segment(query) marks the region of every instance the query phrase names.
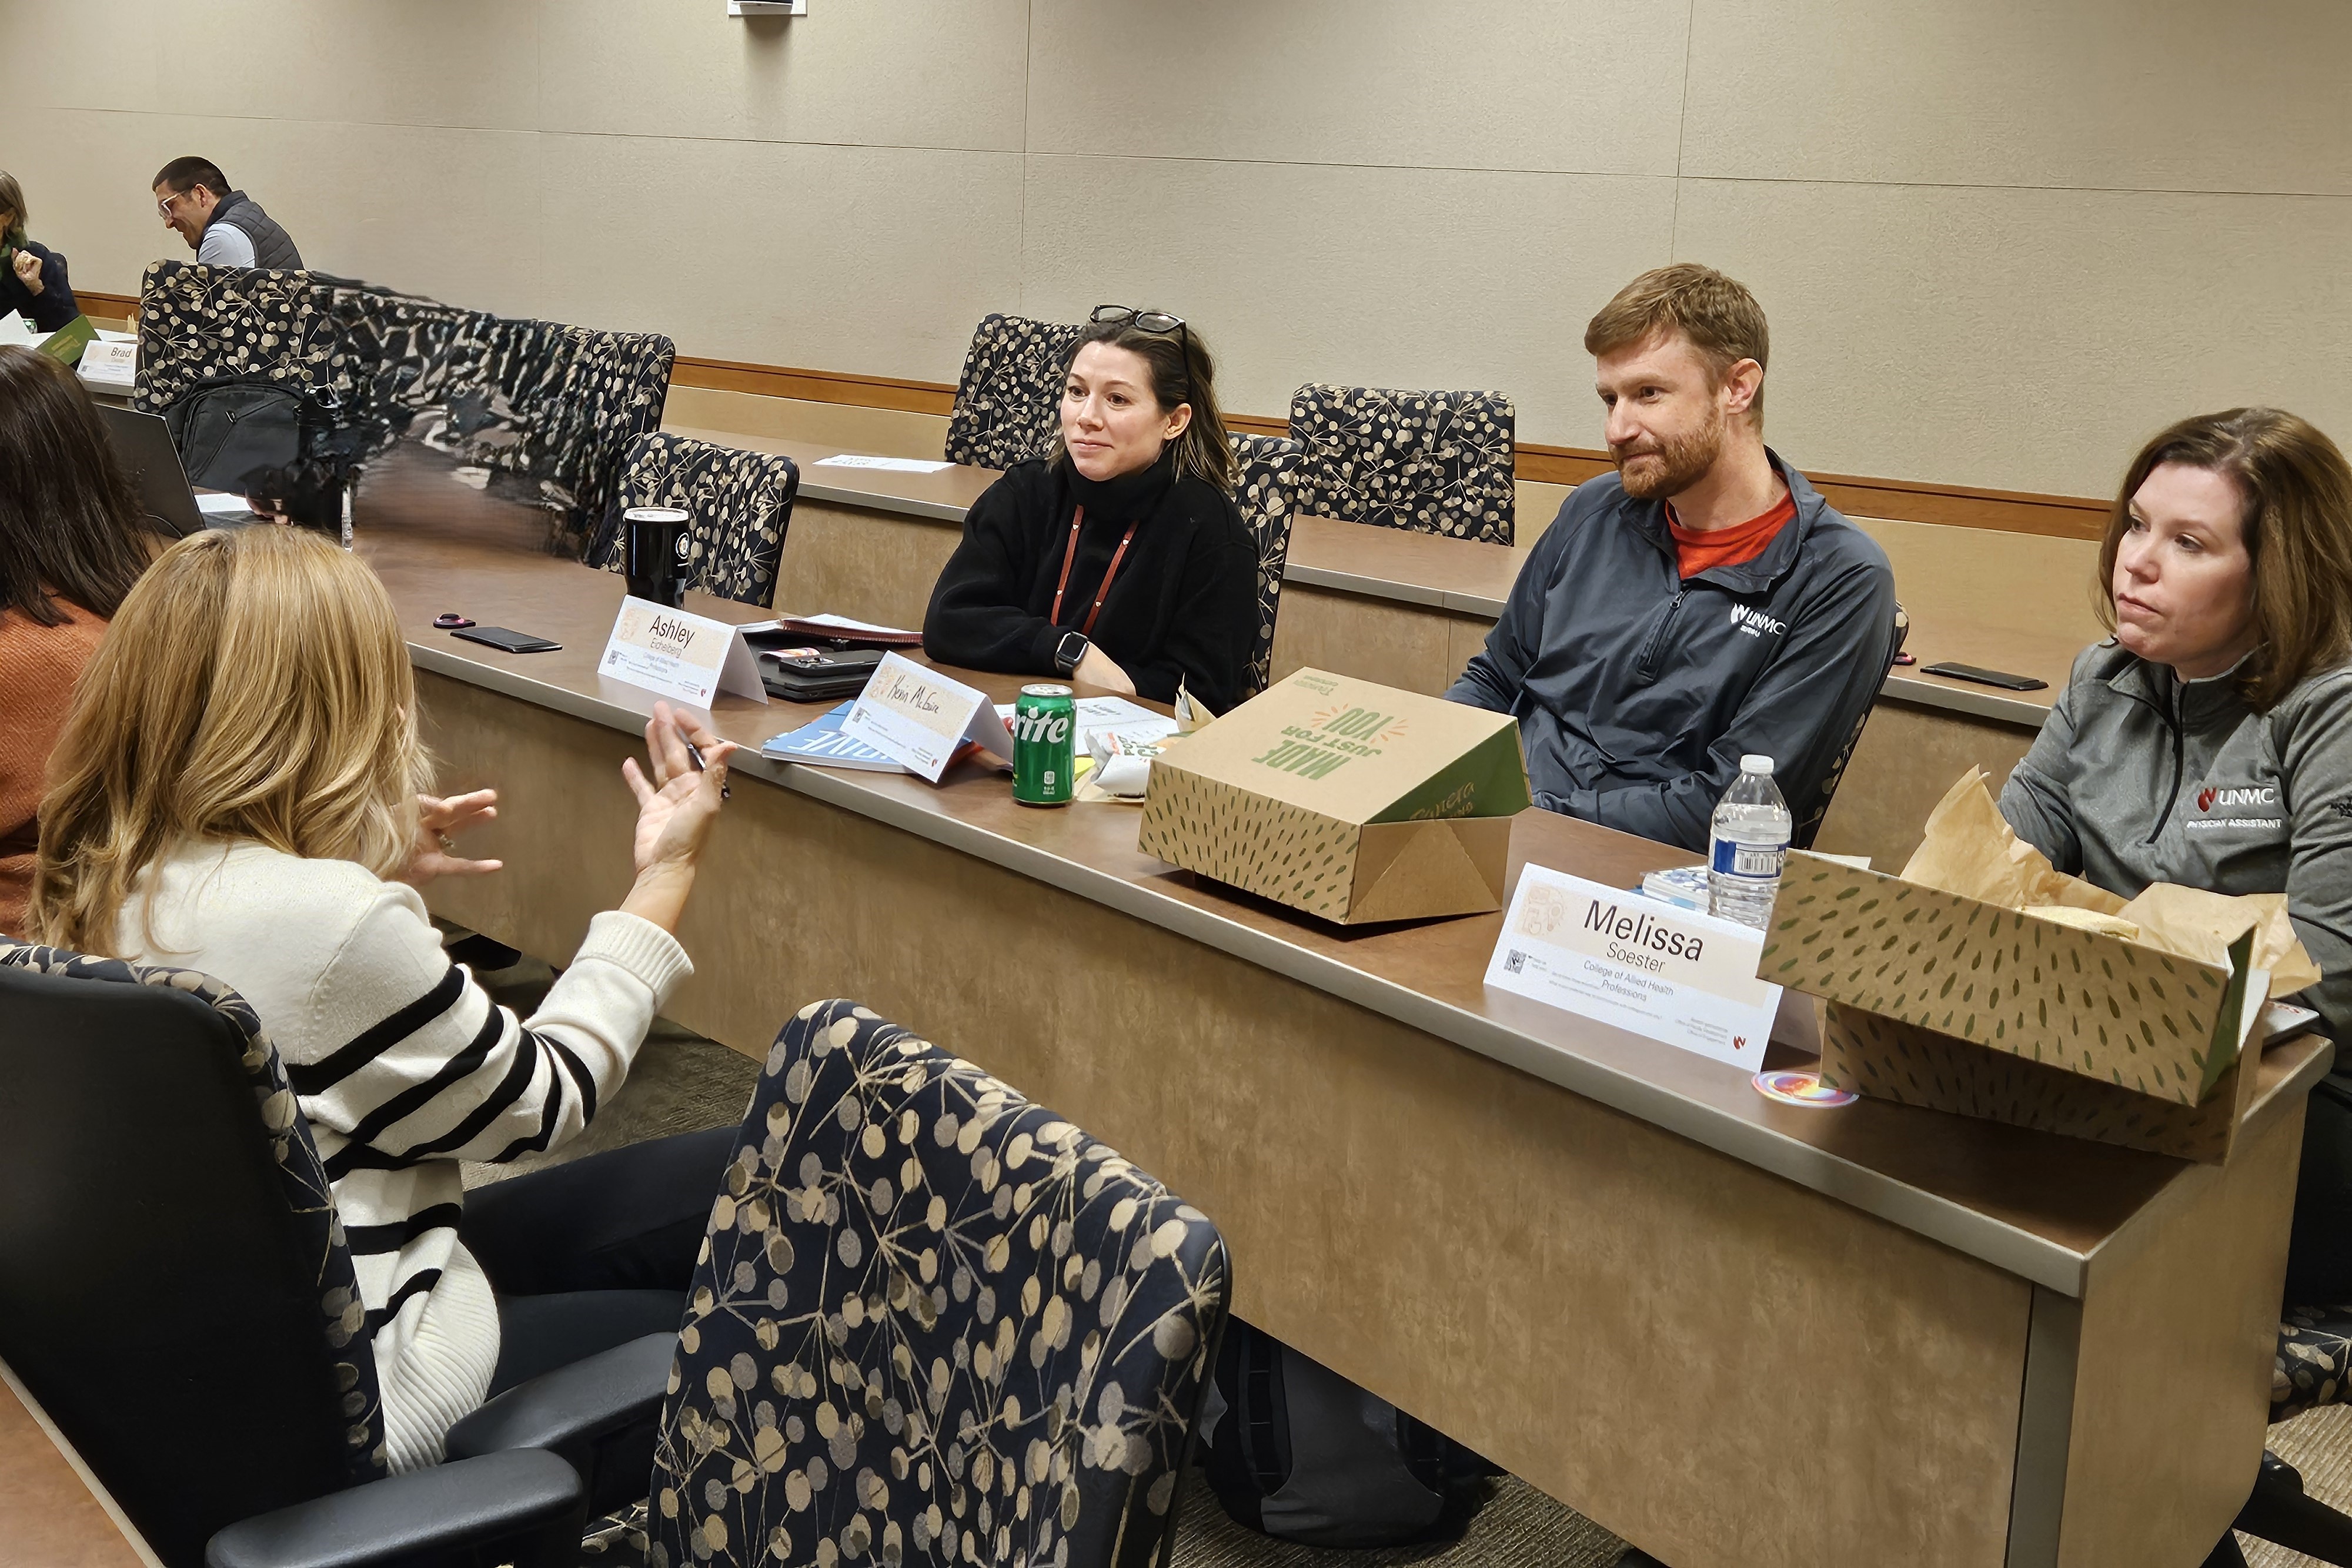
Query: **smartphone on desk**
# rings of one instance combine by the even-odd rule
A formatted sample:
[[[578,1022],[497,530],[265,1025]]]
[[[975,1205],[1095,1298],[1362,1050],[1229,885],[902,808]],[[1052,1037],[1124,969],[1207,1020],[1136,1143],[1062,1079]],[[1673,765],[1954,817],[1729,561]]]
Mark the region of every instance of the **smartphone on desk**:
[[[1978,683],[2014,691],[2045,690],[2049,683],[2039,678],[1951,662],[1940,662],[1921,666],[1921,673]]]
[[[500,627],[478,626],[473,628],[454,630],[452,635],[468,641],[516,653],[560,651],[562,645],[549,639]]]

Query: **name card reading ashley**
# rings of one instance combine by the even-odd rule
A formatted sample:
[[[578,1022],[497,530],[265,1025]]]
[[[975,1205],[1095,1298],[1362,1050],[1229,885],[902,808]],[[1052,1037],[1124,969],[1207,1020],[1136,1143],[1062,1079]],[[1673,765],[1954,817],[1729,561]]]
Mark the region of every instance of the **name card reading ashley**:
[[[1782,988],[1755,978],[1765,934],[1740,925],[1530,864],[1525,867],[1486,977],[1486,984],[1754,1071],[1759,1071]]]
[[[842,733],[866,743],[934,784],[967,740],[1009,761],[1013,741],[987,695],[894,653],[886,654],[840,727]]]
[[[723,691],[765,704],[768,700],[751,652],[738,627],[632,597],[625,598],[597,673],[707,711],[715,694]]]

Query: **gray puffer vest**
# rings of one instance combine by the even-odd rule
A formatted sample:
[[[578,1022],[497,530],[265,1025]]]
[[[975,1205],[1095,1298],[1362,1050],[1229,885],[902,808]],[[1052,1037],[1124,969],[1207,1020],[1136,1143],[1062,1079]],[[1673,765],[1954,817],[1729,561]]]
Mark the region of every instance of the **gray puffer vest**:
[[[257,268],[280,270],[302,270],[304,263],[297,246],[283,228],[271,219],[263,208],[240,191],[233,191],[220,200],[208,223],[235,228],[246,235],[253,246]]]

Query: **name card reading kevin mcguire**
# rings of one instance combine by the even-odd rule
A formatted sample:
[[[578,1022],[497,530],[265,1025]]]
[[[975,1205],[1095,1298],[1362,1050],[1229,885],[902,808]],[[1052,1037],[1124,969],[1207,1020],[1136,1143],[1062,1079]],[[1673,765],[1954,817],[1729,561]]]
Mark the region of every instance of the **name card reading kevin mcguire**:
[[[1008,730],[985,693],[949,678],[898,653],[885,656],[840,727],[841,732],[870,746],[930,782],[937,783],[962,745],[968,741],[1010,761],[1012,747]]]
[[[1764,933],[1746,926],[1531,864],[1525,866],[1486,977],[1486,984],[1754,1071],[1759,1071],[1782,988],[1756,978]]]
[[[716,692],[724,691],[764,704],[768,699],[752,656],[738,627],[632,597],[625,597],[597,673],[707,711]]]

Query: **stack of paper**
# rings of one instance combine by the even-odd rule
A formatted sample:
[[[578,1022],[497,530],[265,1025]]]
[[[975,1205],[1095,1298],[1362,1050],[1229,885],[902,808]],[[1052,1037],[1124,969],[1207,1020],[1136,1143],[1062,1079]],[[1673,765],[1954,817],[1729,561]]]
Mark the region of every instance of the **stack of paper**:
[[[841,725],[854,706],[854,700],[845,702],[802,728],[773,737],[762,746],[761,755],[776,759],[838,768],[901,773],[909,771],[883,752],[842,731]]]

